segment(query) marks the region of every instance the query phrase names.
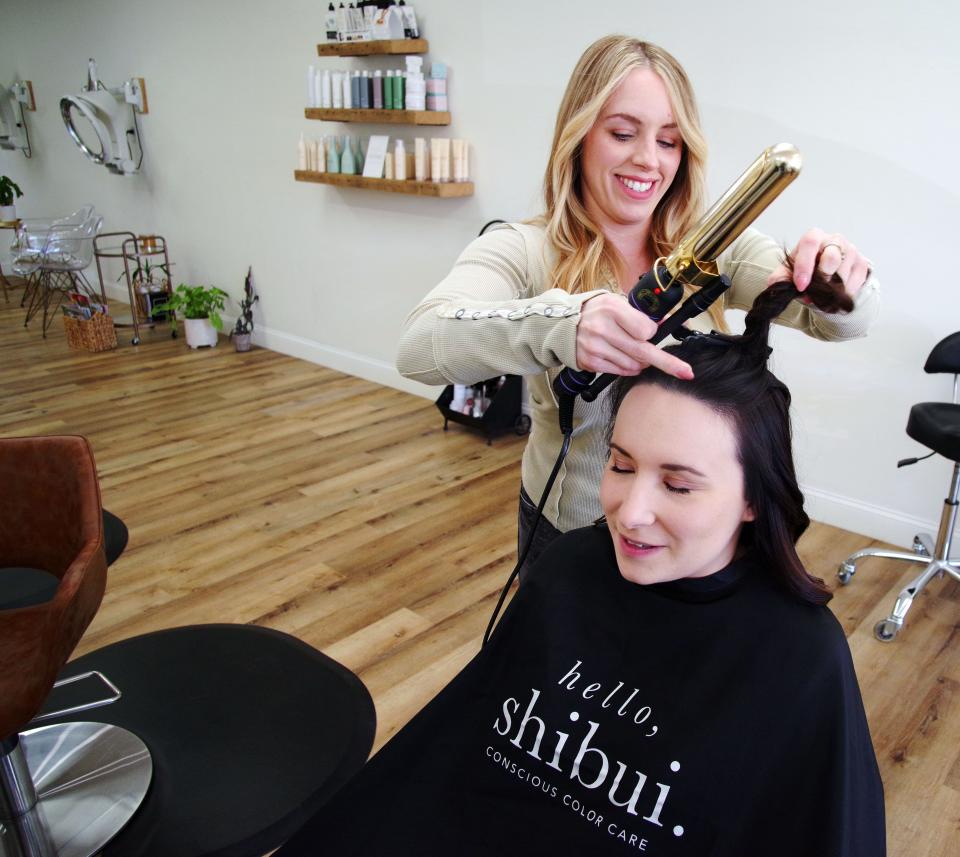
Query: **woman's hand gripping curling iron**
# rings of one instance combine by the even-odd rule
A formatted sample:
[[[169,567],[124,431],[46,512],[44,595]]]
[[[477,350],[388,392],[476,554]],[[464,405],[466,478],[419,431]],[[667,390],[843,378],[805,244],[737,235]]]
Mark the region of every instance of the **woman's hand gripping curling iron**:
[[[590,299],[583,304],[576,337],[576,356],[578,368],[596,373],[607,373],[622,376],[637,375],[649,366],[654,366],[669,374],[684,380],[692,379],[693,373],[689,364],[670,355],[648,341],[657,332],[658,322],[633,308],[623,295],[603,294]]]

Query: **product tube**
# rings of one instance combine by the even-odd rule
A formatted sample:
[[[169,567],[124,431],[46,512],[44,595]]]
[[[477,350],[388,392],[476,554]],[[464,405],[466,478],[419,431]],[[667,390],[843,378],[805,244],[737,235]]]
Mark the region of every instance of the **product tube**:
[[[399,8],[401,12],[403,21],[405,38],[415,39],[419,37],[419,31],[415,12],[412,6],[406,4],[405,0],[399,0]]]
[[[315,164],[314,169],[318,172],[322,173],[326,171],[326,163],[325,140],[322,136],[319,140],[314,140],[315,154]]]
[[[441,169],[441,162],[439,144],[439,138],[432,138],[430,141],[430,149],[431,159],[430,168],[431,180],[435,182],[440,181]]]
[[[358,78],[359,95],[360,95],[358,106],[363,109],[370,109],[370,94],[368,72],[364,70],[362,77]]]
[[[385,169],[384,177],[387,179],[394,179],[395,175],[394,170],[394,165],[393,154],[386,151],[384,163],[384,171]]]
[[[362,107],[361,98],[361,85],[360,72],[353,72],[351,78],[351,103],[354,108],[358,108]]]
[[[341,172],[344,174],[355,174],[355,162],[353,144],[351,136],[347,135],[344,139],[340,162]]]
[[[326,37],[327,41],[337,41],[337,21],[336,10],[333,3],[331,2],[326,13],[325,24]]]
[[[451,162],[450,153],[451,147],[449,138],[441,138],[440,142],[441,164],[441,181],[448,182],[451,180]]]
[[[321,108],[332,108],[332,84],[330,70],[324,69],[322,74],[321,83]]]
[[[405,76],[402,70],[397,70],[395,77],[395,109],[403,110],[405,106]]]
[[[373,109],[383,109],[384,105],[383,100],[383,79],[381,70],[376,70],[372,81],[373,89]]]
[[[407,165],[405,147],[402,139],[397,139],[395,143],[394,160],[394,171],[396,180],[406,180],[407,176],[406,165]]]
[[[362,176],[365,162],[365,148],[362,141],[362,138],[358,135],[356,139],[357,145],[355,151],[355,173]]]
[[[374,23],[377,15],[378,9],[376,4],[368,4],[363,7],[362,12],[364,20],[364,28],[368,39],[373,39]]]
[[[343,72],[342,81],[343,92],[342,97],[343,101],[342,101],[344,109],[349,109],[353,107],[352,92],[352,77],[350,71]]]
[[[332,84],[332,107],[335,109],[343,109],[343,93],[342,72],[334,71],[331,76]]]
[[[331,173],[340,173],[340,164],[337,139],[336,136],[330,136],[327,148],[327,171]]]
[[[390,110],[394,109],[394,74],[393,70],[388,70],[383,81],[383,107]]]
[[[416,180],[421,182],[426,180],[426,139],[417,137],[415,140],[415,166],[414,173]]]
[[[461,175],[462,171],[462,145],[463,141],[459,139],[451,139],[452,177],[452,181],[457,182],[462,181]]]

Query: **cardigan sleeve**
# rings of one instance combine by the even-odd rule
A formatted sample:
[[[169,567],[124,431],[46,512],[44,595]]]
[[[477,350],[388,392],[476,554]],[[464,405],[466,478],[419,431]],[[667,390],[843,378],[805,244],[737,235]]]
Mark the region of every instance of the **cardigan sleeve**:
[[[532,375],[551,367],[576,365],[576,328],[583,302],[603,292],[599,290],[572,295],[561,289],[545,289],[545,268],[537,256],[544,251],[530,235],[512,226],[487,232],[468,245],[445,278],[420,303],[405,320],[397,357],[397,368],[404,377],[430,384],[472,383],[502,374]]]

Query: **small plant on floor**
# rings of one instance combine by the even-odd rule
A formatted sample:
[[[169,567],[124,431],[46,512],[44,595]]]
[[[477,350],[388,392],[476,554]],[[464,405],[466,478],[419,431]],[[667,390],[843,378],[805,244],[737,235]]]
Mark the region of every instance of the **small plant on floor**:
[[[155,312],[170,311],[172,324],[176,330],[176,311],[181,312],[186,319],[208,319],[215,330],[219,331],[223,330],[223,322],[219,312],[224,309],[228,293],[216,287],[199,285],[193,286],[182,283],[176,287],[169,300],[154,307]]]
[[[237,335],[251,334],[254,328],[253,313],[253,305],[259,300],[259,296],[254,293],[252,277],[252,268],[249,268],[245,281],[244,290],[244,297],[240,302],[240,308],[241,312],[236,322],[232,334]]]

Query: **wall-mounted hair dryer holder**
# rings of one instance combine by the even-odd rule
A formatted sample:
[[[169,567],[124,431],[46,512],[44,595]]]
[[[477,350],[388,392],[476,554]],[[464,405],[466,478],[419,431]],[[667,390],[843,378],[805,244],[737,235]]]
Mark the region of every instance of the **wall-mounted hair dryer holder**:
[[[97,78],[96,62],[92,58],[88,64],[88,82],[79,94],[64,96],[60,101],[61,115],[70,136],[88,159],[119,175],[137,174],[141,166],[143,153],[137,120],[137,113],[148,113],[145,83],[142,78],[131,78],[118,87],[108,88]],[[75,112],[88,121],[98,138],[99,152],[88,146],[76,128],[74,117]]]
[[[32,111],[36,109],[31,81],[17,81],[9,87],[0,87],[0,149],[22,151],[27,158],[32,157],[32,152],[26,120],[23,110],[25,108]]]

